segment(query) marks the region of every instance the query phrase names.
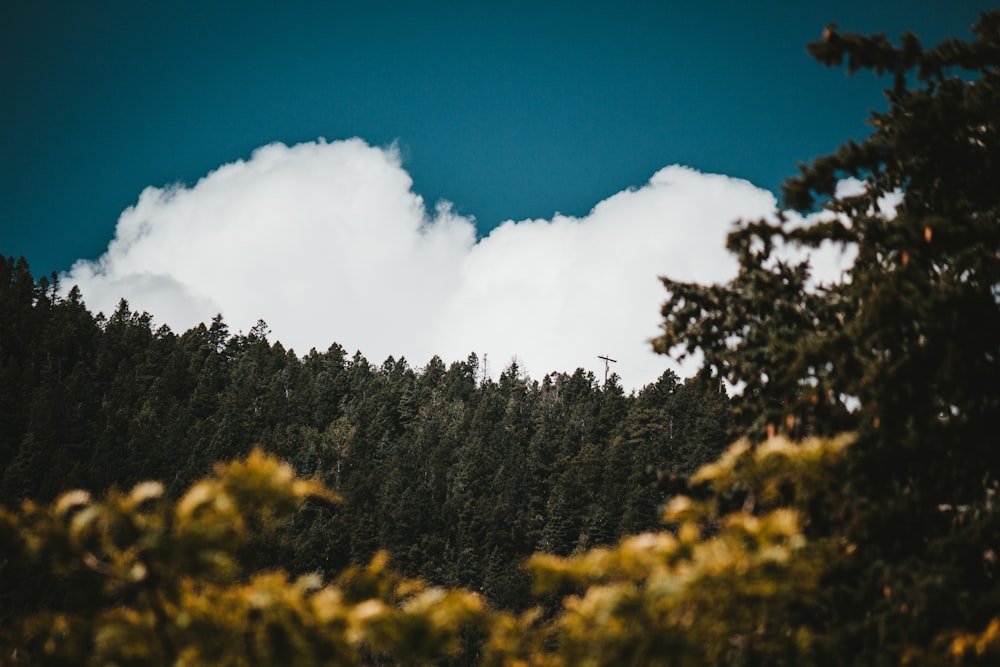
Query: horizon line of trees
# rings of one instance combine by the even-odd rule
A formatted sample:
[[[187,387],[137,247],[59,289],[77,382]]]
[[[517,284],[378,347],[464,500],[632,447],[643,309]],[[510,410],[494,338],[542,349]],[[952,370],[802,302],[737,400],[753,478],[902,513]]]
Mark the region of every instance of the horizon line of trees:
[[[530,579],[521,565],[536,550],[565,555],[657,527],[669,482],[714,459],[728,442],[729,399],[716,383],[698,378],[682,381],[669,370],[655,383],[627,396],[613,374],[602,384],[591,372],[553,373],[531,381],[512,363],[496,380],[483,376],[476,354],[447,365],[436,356],[420,370],[392,357],[377,365],[336,345],[300,357],[268,339],[263,321],[246,334],[231,334],[221,316],[178,335],[165,326],[153,328],[151,315],[132,311],[125,300],[108,318],[89,312],[75,287],[62,299],[48,280],[34,280],[25,261],[5,258],[0,268],[0,505],[16,506],[27,498],[49,502],[70,487],[96,494],[150,480],[162,480],[168,497],[176,497],[220,462],[243,458],[255,444],[292,464],[297,474],[319,480],[343,496],[341,506],[310,508],[253,554],[253,566],[332,575],[351,565],[360,566],[385,549],[401,573],[437,584],[483,591],[495,605],[520,609],[530,604]],[[24,601],[36,597],[36,604],[61,594],[56,583],[46,596],[32,577],[19,577],[18,591],[0,609],[10,615]]]

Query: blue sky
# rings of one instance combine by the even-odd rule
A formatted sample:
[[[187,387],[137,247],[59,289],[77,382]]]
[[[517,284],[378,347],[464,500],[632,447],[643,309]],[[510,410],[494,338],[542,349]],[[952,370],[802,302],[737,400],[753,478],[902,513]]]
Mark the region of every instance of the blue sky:
[[[461,213],[475,216],[481,233],[507,219],[586,213],[597,201],[629,186],[639,186],[657,169],[673,162],[747,179],[772,191],[801,163],[863,133],[866,110],[881,105],[878,83],[865,75],[851,79],[813,63],[803,48],[830,20],[857,31],[913,29],[927,41],[966,31],[982,4],[966,2],[520,2],[204,2],[104,1],[96,3],[4,0],[0,16],[0,246],[7,255],[25,254],[38,273],[67,269],[76,258],[97,258],[111,238],[118,216],[146,186],[190,181],[267,143],[360,137],[377,146],[397,141],[416,190],[428,200],[449,199]]]
[[[386,179],[378,198],[417,196],[428,221],[438,200],[451,202],[464,254],[441,284],[484,272],[489,252],[479,244],[504,221],[545,220],[551,237],[585,228],[556,224],[558,213],[582,220],[604,201],[633,210],[619,194],[645,188],[677,195],[682,179],[650,178],[673,164],[744,180],[772,194],[797,165],[864,134],[868,109],[883,107],[879,82],[865,73],[852,78],[814,63],[803,48],[831,21],[857,32],[913,30],[928,44],[950,35],[966,35],[983,4],[961,0],[913,2],[733,2],[363,2],[213,2],[0,0],[0,253],[26,256],[36,275],[69,271],[77,260],[105,261],[99,270],[72,272],[70,280],[101,273],[106,289],[141,298],[137,283],[181,286],[205,307],[233,313],[240,310],[181,271],[182,249],[166,265],[138,250],[114,265],[111,242],[131,229],[173,229],[225,265],[241,244],[218,240],[223,229],[239,235],[238,221],[219,221],[211,241],[166,214],[128,223],[123,212],[136,205],[145,189],[184,184],[201,216],[216,186],[198,188],[199,179],[234,161],[251,161],[259,147],[361,138],[365,145],[320,150],[332,160],[359,160]],[[307,162],[331,179],[340,167],[304,151],[266,154],[297,182],[308,179]],[[310,230],[316,245],[329,241],[326,226],[283,227],[281,208],[257,230],[279,256],[284,238]],[[523,240],[496,262],[500,268],[538,250]],[[699,217],[676,216],[681,238],[705,226]],[[305,260],[290,253],[272,270],[300,270]],[[116,297],[93,288],[87,303],[106,308]],[[329,256],[342,263],[362,252],[339,244]],[[296,211],[311,193],[287,203],[288,190],[277,189],[276,200]],[[544,226],[521,225],[518,239],[529,239]],[[148,296],[153,315],[174,308]],[[165,319],[179,328],[202,315]],[[246,201],[246,190],[226,190],[233,201]],[[700,180],[686,196],[712,189]],[[578,280],[569,268],[553,282]],[[198,229],[214,228],[217,219],[207,215]],[[368,172],[352,171],[359,190]],[[317,336],[303,337],[297,348],[316,343]],[[322,334],[338,340],[334,322]],[[653,205],[634,219],[651,220]],[[317,204],[329,212],[344,202]]]

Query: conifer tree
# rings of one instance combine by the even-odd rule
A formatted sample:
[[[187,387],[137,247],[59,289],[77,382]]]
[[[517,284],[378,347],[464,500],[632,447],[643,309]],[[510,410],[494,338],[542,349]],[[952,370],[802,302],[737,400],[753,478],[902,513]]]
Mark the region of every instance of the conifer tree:
[[[573,557],[537,556],[532,563],[538,591],[566,594],[561,611],[548,621],[533,613],[495,625],[488,647],[490,665],[994,665],[1000,658],[1000,506],[1000,464],[996,434],[1000,432],[1000,82],[1000,11],[982,14],[969,43],[952,39],[926,51],[910,33],[896,47],[884,36],[841,34],[833,25],[809,49],[821,63],[891,75],[888,111],[872,115],[872,135],[808,166],[785,186],[785,202],[801,214],[820,213],[803,221],[791,213],[740,225],[728,238],[741,270],[731,283],[708,287],[669,280],[659,351],[704,354],[705,375],[742,387],[735,415],[746,437],[687,481],[688,495],[674,497],[664,515],[673,530],[626,539],[613,549],[598,549]],[[845,247],[855,258],[843,281],[813,285],[809,264],[783,254],[784,247],[817,248],[828,241]],[[837,187],[848,176],[861,185],[851,194]]]
[[[627,540],[612,550],[596,550],[573,558],[537,557],[533,565],[541,591],[579,590],[565,599],[562,613],[547,623],[527,615],[491,639],[501,664],[533,664],[806,665],[995,664],[1000,657],[1000,506],[1000,454],[1000,187],[1000,11],[982,14],[970,42],[949,40],[929,50],[907,33],[896,47],[884,36],[843,35],[832,25],[810,49],[819,62],[891,76],[887,112],[872,114],[872,135],[808,166],[783,191],[787,203],[801,214],[743,223],[728,237],[741,269],[731,283],[709,287],[664,280],[669,293],[658,351],[704,354],[705,373],[741,386],[735,416],[748,437],[689,479],[689,495],[675,497],[665,514],[675,531]],[[813,285],[808,262],[783,254],[785,247],[813,249],[831,241],[855,256],[843,281]],[[837,184],[849,176],[859,180],[857,191],[845,193]],[[814,437],[796,445],[779,434]]]

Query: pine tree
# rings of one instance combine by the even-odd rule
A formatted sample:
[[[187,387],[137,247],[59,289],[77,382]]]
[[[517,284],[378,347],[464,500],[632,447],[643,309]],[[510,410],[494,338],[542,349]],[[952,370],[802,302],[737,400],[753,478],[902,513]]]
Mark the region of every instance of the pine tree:
[[[896,47],[884,36],[843,35],[832,25],[809,50],[822,63],[890,75],[889,110],[871,116],[872,135],[808,166],[784,187],[785,202],[808,219],[790,213],[741,225],[728,238],[741,270],[729,284],[708,287],[668,280],[663,333],[655,343],[660,352],[703,353],[707,378],[730,381],[743,390],[735,399],[736,425],[747,436],[686,481],[687,494],[671,499],[664,516],[672,530],[628,538],[612,549],[597,549],[569,558],[537,555],[532,564],[538,591],[565,594],[562,610],[549,621],[529,614],[494,630],[489,664],[574,665],[994,665],[1000,658],[1000,505],[1000,455],[1000,187],[1000,10],[981,15],[970,42],[951,40],[926,51],[910,33]],[[832,241],[855,257],[843,280],[817,286],[810,279],[809,263],[783,253],[786,246],[814,249]],[[855,194],[837,188],[844,177],[859,179]]]
[[[1000,506],[1000,458],[996,449],[1000,423],[1000,92],[1000,11],[982,14],[970,42],[951,40],[926,51],[909,33],[894,47],[886,37],[842,34],[832,25],[809,50],[823,63],[891,75],[887,112],[872,114],[872,135],[808,166],[785,186],[785,201],[801,214],[822,213],[802,220],[790,213],[739,225],[728,244],[740,262],[740,274],[728,284],[707,287],[664,280],[669,293],[658,350],[703,353],[706,376],[741,386],[734,416],[747,437],[689,479],[687,496],[673,498],[665,515],[675,531],[628,539],[611,550],[595,550],[573,558],[537,557],[533,565],[541,591],[579,587],[555,619],[543,624],[525,615],[515,631],[493,637],[506,665],[518,655],[528,664],[801,665],[995,664],[1000,657]],[[855,255],[843,281],[813,285],[808,261],[782,255],[784,247],[816,248],[832,241]],[[858,193],[837,192],[844,177],[859,179]]]

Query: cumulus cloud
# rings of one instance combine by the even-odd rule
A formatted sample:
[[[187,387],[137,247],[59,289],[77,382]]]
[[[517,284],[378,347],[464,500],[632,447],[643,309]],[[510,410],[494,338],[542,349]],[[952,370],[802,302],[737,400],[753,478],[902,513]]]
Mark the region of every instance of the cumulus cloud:
[[[580,219],[556,216],[552,219],[504,223],[472,249],[463,263],[459,290],[448,303],[444,318],[450,328],[439,335],[446,349],[460,349],[462,341],[475,341],[501,361],[515,355],[531,369],[601,368],[596,356],[604,353],[619,361],[614,367],[629,387],[655,380],[669,365],[664,357],[652,353],[648,340],[658,332],[660,306],[667,296],[657,276],[667,274],[676,279],[707,283],[728,280],[736,270],[735,260],[724,250],[725,236],[736,218],[761,216],[774,209],[774,196],[743,181],[672,166],[657,172],[643,188],[619,193],[597,205],[589,215]]]
[[[269,323],[272,338],[301,353],[336,342],[377,362],[392,354],[420,367],[436,354],[449,361],[486,353],[495,373],[514,359],[533,377],[583,367],[603,375],[602,353],[619,360],[613,369],[630,389],[655,380],[673,362],[651,352],[648,340],[656,335],[664,292],[657,275],[702,282],[726,281],[735,271],[735,263],[723,247],[734,219],[764,217],[775,209],[774,196],[743,181],[672,165],[659,171],[644,186],[608,197],[582,219],[556,215],[550,220],[508,221],[477,241],[473,219],[456,215],[446,203],[430,208],[416,192],[395,148],[379,148],[354,140],[260,147],[248,160],[224,165],[189,187],[147,188],[118,221],[115,237],[99,260],[77,262],[63,282],[79,285],[90,308],[110,313],[122,297],[178,332],[221,313],[232,329],[246,331],[260,318]]]

